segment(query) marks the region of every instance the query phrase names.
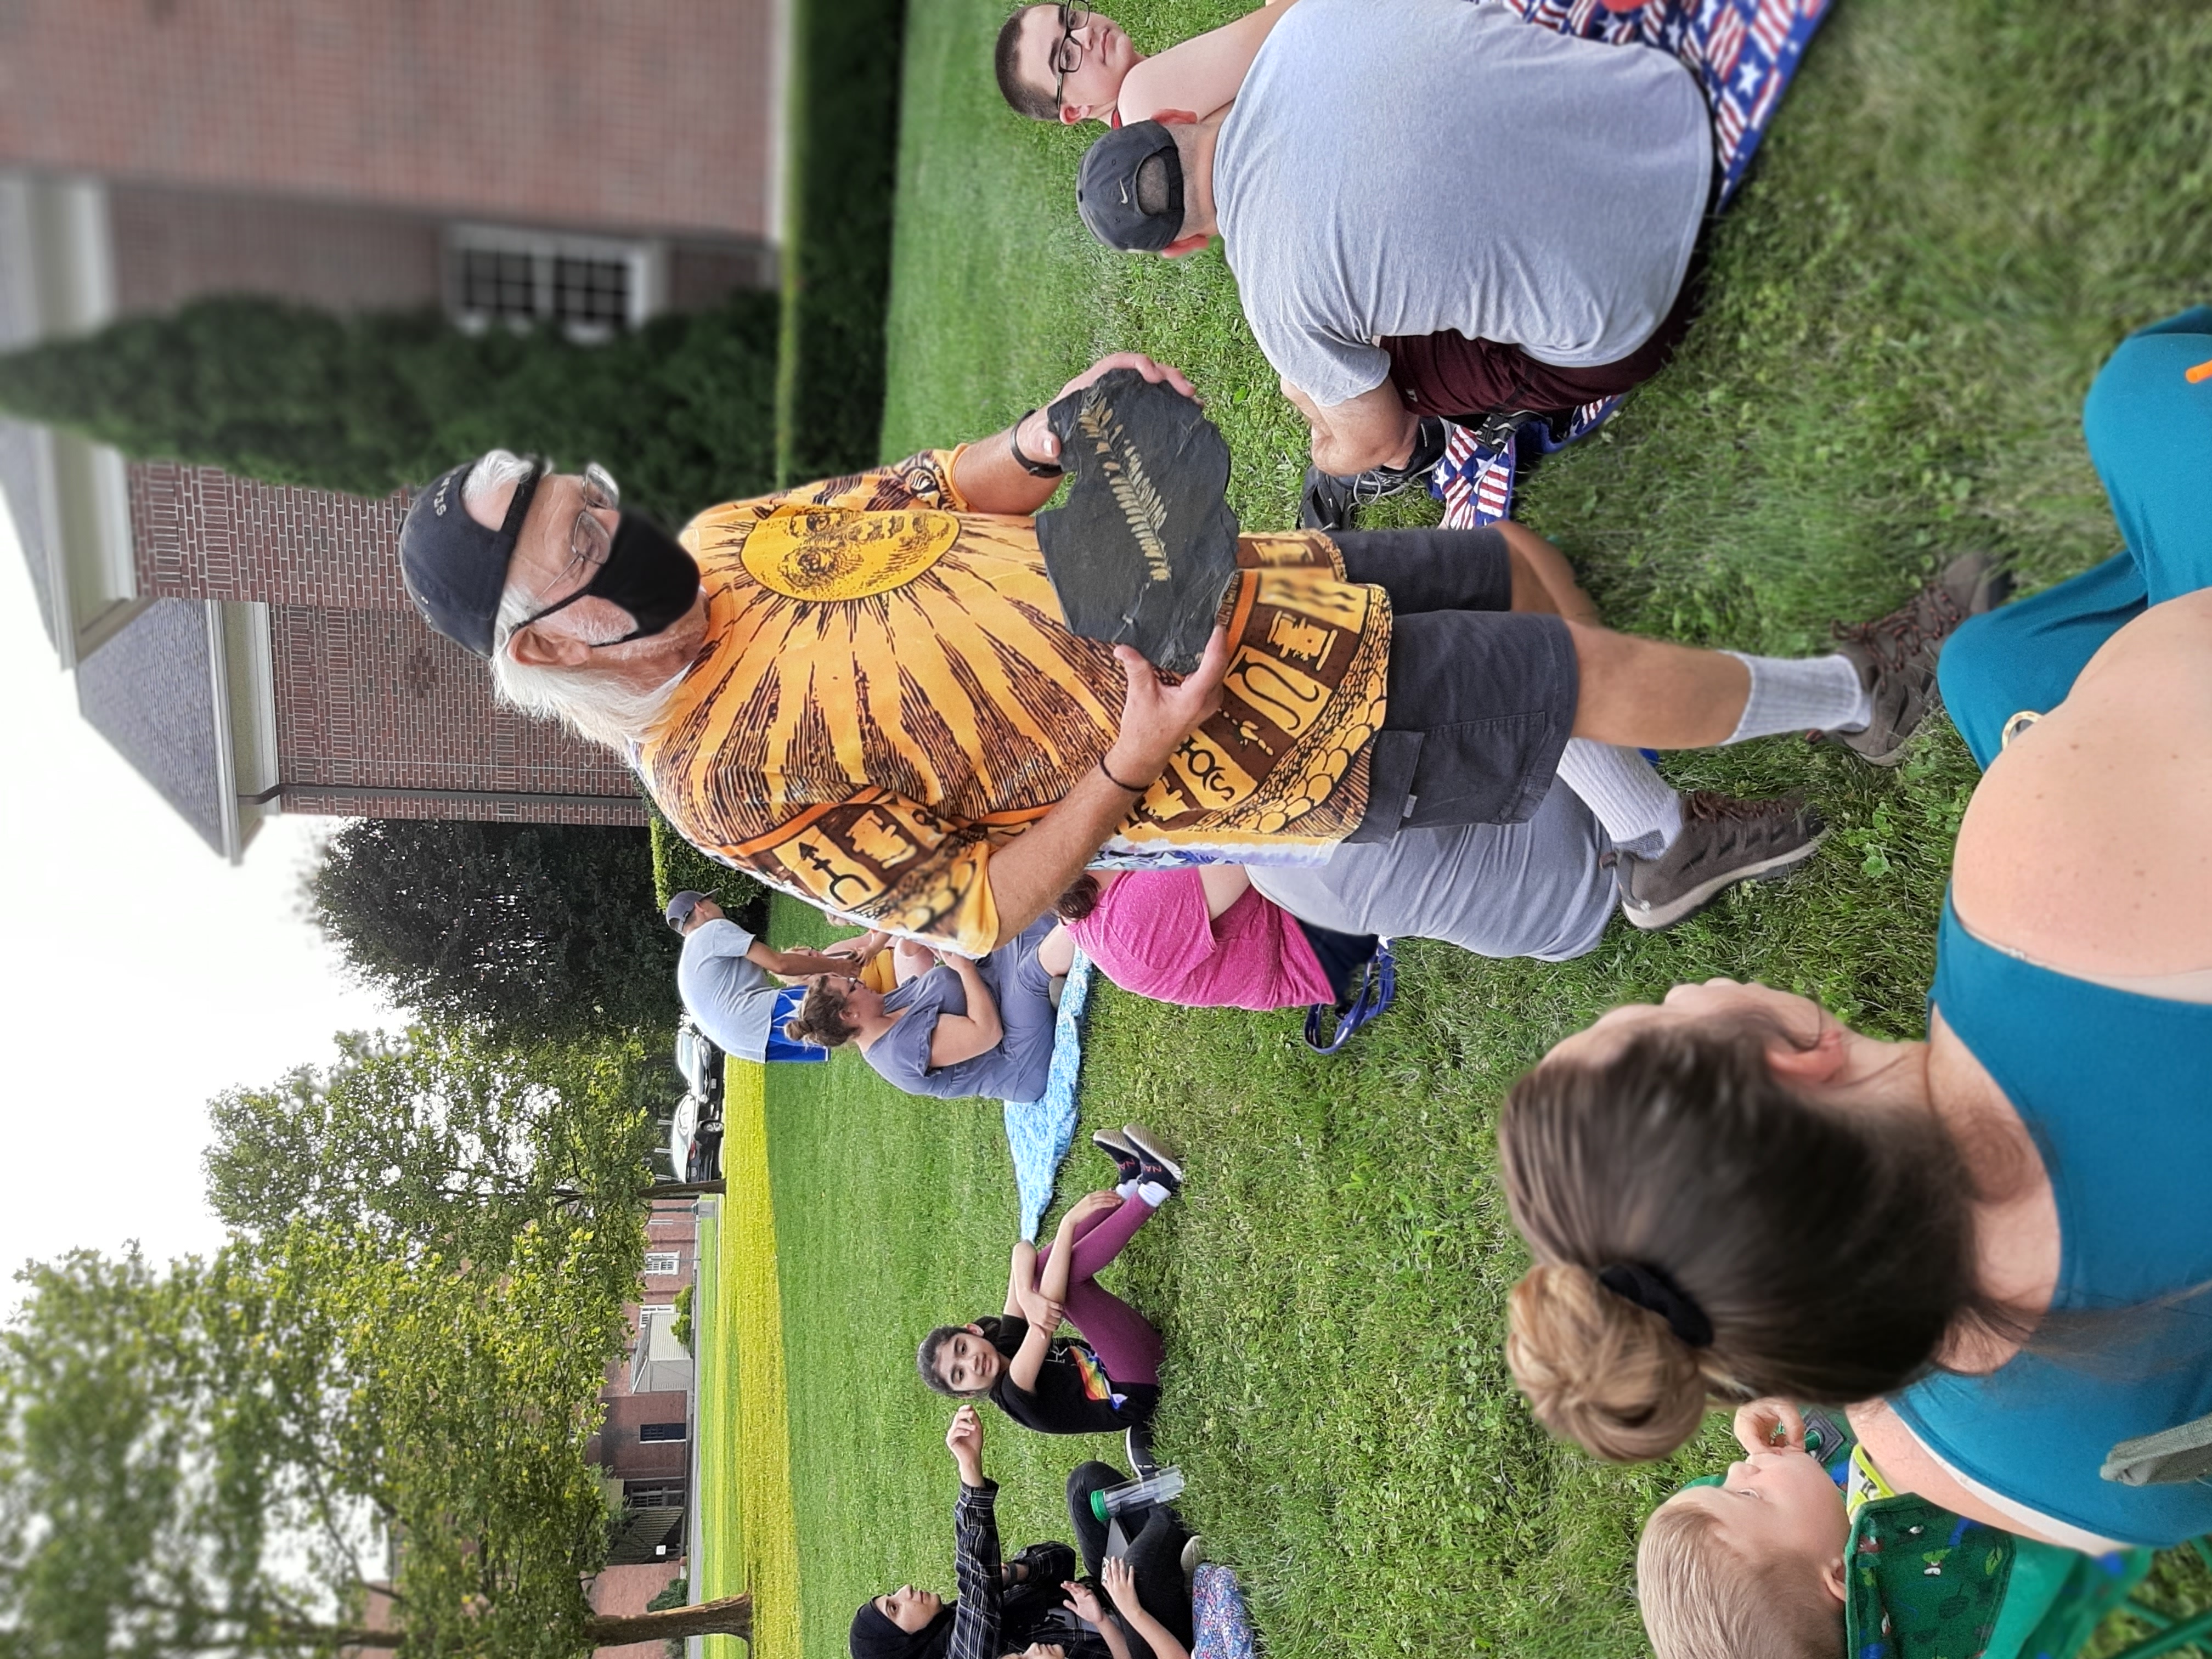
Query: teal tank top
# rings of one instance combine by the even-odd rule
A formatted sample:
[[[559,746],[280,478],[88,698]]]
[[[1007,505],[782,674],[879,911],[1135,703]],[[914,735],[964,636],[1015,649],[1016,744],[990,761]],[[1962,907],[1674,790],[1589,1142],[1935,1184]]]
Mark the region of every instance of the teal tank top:
[[[2063,1250],[2053,1310],[2111,1313],[2109,1334],[2094,1321],[2082,1328],[2092,1353],[2057,1358],[2027,1352],[1984,1377],[1935,1375],[1905,1389],[1893,1403],[1923,1441],[1955,1470],[2043,1514],[2123,1543],[2170,1546],[2212,1531],[2212,1484],[2130,1486],[2100,1480],[2099,1471],[2112,1445],[2212,1413],[2212,1292],[2146,1307],[2212,1279],[2212,1006],[2163,1000],[2100,986],[2021,961],[1968,934],[1946,899],[1931,1004],[2005,1093],[2034,1136],[2054,1185]]]

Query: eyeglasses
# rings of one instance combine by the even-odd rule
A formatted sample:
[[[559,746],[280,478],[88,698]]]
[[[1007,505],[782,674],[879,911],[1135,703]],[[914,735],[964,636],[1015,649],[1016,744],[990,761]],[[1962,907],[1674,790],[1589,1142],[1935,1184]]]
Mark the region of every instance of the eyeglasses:
[[[571,527],[569,538],[570,563],[563,575],[564,581],[579,572],[594,571],[605,563],[611,549],[611,534],[598,514],[619,508],[619,487],[610,473],[597,462],[587,462],[580,477],[581,505]]]
[[[1088,26],[1092,15],[1088,9],[1061,3],[1057,8],[1058,20],[1062,32],[1054,51],[1052,63],[1057,75],[1054,94],[1055,107],[1064,104],[1064,88],[1066,76],[1081,68],[1085,48],[1085,44],[1073,39],[1076,31]]]
[[[619,508],[619,487],[610,473],[597,462],[587,462],[580,478],[580,507],[570,527],[568,541],[569,562],[549,588],[569,588],[568,596],[535,613],[528,621],[540,621],[583,598],[598,570],[605,566],[611,555],[612,534],[597,514]],[[509,633],[530,624],[523,622]]]

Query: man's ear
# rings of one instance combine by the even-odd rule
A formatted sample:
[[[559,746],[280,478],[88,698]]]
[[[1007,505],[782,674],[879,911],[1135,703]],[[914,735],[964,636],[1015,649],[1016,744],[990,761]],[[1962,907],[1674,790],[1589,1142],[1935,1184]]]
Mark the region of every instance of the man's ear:
[[[1211,240],[1210,235],[1194,234],[1179,238],[1159,251],[1162,258],[1178,258],[1204,249]]]
[[[1771,1071],[1778,1081],[1811,1086],[1832,1082],[1844,1069],[1846,1062],[1844,1030],[1838,1024],[1827,1024],[1810,1048],[1802,1048],[1790,1041],[1778,1039],[1766,1043],[1765,1056]]]
[[[1064,104],[1059,106],[1058,118],[1061,125],[1070,126],[1080,124],[1084,120],[1091,118],[1090,106],[1068,106]]]
[[[566,633],[542,629],[533,623],[518,630],[509,637],[503,648],[520,666],[576,668],[590,659],[590,647]]]

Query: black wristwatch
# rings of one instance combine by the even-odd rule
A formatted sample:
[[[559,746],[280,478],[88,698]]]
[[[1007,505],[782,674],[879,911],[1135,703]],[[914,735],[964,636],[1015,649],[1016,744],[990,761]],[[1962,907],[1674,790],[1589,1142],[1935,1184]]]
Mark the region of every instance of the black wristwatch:
[[[1065,467],[1060,464],[1038,461],[1025,454],[1018,445],[1018,428],[1037,410],[1034,408],[1017,418],[1009,428],[1009,449],[1012,457],[1024,470],[1032,476],[1042,478],[1056,478],[1064,476]]]

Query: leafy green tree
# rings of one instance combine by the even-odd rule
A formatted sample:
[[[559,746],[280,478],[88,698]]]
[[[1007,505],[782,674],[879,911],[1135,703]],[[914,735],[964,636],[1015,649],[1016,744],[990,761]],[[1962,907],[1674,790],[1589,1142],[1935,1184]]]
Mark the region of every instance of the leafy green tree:
[[[673,975],[680,945],[655,903],[652,842],[644,829],[430,820],[352,820],[332,838],[306,884],[310,914],[358,975],[395,1002],[438,1020],[479,1019],[520,1038],[568,1036],[581,1030],[650,1030],[665,1041],[681,1012]]]
[[[647,1194],[651,1177],[644,1158],[653,1134],[640,1090],[657,1077],[637,1042],[510,1046],[479,1027],[415,1026],[399,1038],[341,1036],[339,1060],[326,1069],[297,1068],[268,1089],[233,1088],[210,1103],[213,1140],[204,1158],[210,1206],[228,1225],[253,1237],[275,1237],[298,1219],[383,1241],[394,1255],[434,1249],[455,1262],[504,1263],[515,1238],[533,1224],[552,1225],[574,1214],[627,1217]],[[638,1260],[620,1263],[618,1289],[635,1281]]]
[[[45,343],[0,358],[0,407],[23,418],[77,428],[133,456],[211,464],[246,477],[374,495],[426,481],[463,458],[495,446],[607,465],[624,486],[626,500],[673,523],[715,501],[759,493],[771,485],[779,300],[770,293],[740,293],[712,312],[663,317],[599,345],[578,345],[557,330],[461,331],[433,313],[339,315],[267,299],[237,296],[199,300],[167,316],[126,318],[88,337]]]
[[[26,1659],[209,1659],[331,1655],[344,1648],[391,1649],[429,1659],[574,1659],[603,1644],[750,1630],[748,1598],[618,1619],[592,1614],[584,1587],[605,1559],[610,1519],[595,1472],[582,1459],[603,1370],[626,1340],[613,1261],[634,1263],[640,1224],[625,1228],[526,1228],[495,1271],[458,1272],[434,1250],[394,1255],[387,1241],[308,1221],[158,1274],[134,1255],[117,1262],[85,1252],[25,1273],[22,1308],[0,1339],[0,1652]]]

